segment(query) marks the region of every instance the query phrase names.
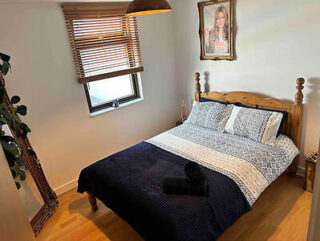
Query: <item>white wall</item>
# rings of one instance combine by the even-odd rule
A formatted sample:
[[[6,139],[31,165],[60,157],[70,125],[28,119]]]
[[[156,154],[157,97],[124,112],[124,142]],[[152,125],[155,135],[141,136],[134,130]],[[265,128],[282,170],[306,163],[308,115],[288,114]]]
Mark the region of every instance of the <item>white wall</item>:
[[[19,94],[22,98],[23,103],[28,106],[28,113],[24,120],[31,128],[30,140],[41,161],[45,173],[51,186],[59,193],[75,186],[77,178],[81,169],[96,161],[172,127],[179,116],[177,89],[175,78],[174,57],[174,41],[172,37],[171,14],[148,16],[138,19],[143,61],[145,69],[141,76],[145,100],[135,104],[92,118],[90,118],[83,86],[77,82],[68,38],[61,8],[58,3],[21,3],[19,4],[0,4],[0,51],[11,56],[12,75],[7,78],[8,91],[10,95]]]
[[[308,154],[317,150],[317,146],[320,129],[319,121],[320,117],[320,44],[320,4],[319,0],[258,0],[237,0],[235,6],[236,32],[236,49],[237,59],[233,61],[200,61],[199,20],[197,4],[198,0],[176,0],[172,3],[174,14],[174,30],[176,34],[175,44],[176,58],[176,75],[179,82],[180,95],[185,95],[190,105],[193,98],[194,89],[193,74],[199,71],[202,75],[202,87],[204,87],[204,72],[208,72],[208,82],[207,90],[227,91],[240,90],[261,93],[282,99],[294,100],[295,91],[295,80],[299,77],[305,77],[307,81],[305,91],[305,109],[303,129],[302,146],[304,153]]]
[[[25,120],[32,129],[30,139],[41,160],[46,175],[53,188],[58,188],[64,185],[58,192],[73,187],[80,170],[84,167],[110,154],[141,141],[173,126],[179,115],[179,99],[183,94],[190,105],[193,98],[194,86],[194,73],[199,71],[202,75],[202,84],[204,84],[203,73],[208,72],[207,90],[227,91],[240,90],[257,92],[284,99],[293,99],[295,94],[295,79],[301,76],[307,79],[305,94],[306,95],[302,145],[304,153],[308,154],[317,149],[317,142],[320,130],[320,99],[319,95],[320,81],[319,55],[320,29],[319,0],[260,0],[236,0],[236,45],[237,61],[200,61],[200,46],[198,33],[199,23],[197,0],[176,0],[171,2],[173,9],[173,13],[138,17],[141,38],[142,54],[145,70],[142,75],[142,79],[145,101],[93,118],[89,117],[83,86],[77,83],[73,62],[62,13],[58,3],[32,3],[0,4],[0,33],[0,51],[12,56],[13,74],[6,81],[10,95],[19,94],[30,110]]]
[[[2,147],[0,147],[0,211],[0,234],[1,240],[29,241],[35,241],[34,235],[25,210],[23,206],[17,190],[5,156]]]

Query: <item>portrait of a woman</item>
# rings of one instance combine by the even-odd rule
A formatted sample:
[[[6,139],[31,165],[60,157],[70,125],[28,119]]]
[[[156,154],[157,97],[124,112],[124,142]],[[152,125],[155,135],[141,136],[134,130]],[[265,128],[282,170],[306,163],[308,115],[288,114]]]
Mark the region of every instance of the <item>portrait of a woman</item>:
[[[201,51],[200,60],[235,60],[234,35],[234,0],[209,0],[211,1],[198,2],[199,16],[199,33],[200,39]]]
[[[213,28],[205,28],[204,32],[205,48],[205,53],[208,54],[221,55],[225,55],[229,54],[229,26],[228,11],[226,7],[224,6],[218,6],[215,12],[214,19],[214,23],[212,27]]]

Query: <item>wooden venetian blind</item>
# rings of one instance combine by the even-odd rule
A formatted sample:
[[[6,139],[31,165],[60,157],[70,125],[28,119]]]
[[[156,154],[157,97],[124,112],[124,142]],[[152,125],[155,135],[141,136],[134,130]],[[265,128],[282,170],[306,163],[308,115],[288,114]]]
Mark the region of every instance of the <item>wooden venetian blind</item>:
[[[79,82],[84,83],[127,74],[131,74],[143,71],[142,61],[140,51],[139,38],[136,17],[124,15],[128,4],[105,4],[64,4],[62,5],[69,36],[72,48],[74,60],[79,78]]]

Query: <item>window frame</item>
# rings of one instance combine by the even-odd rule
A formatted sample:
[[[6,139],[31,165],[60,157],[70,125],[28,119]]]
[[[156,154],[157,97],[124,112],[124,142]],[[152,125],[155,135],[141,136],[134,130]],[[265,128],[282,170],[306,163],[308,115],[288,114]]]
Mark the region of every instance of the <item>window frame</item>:
[[[143,70],[138,30],[137,18],[125,15],[128,3],[64,3],[60,6],[62,6],[66,23],[79,83],[83,84],[89,110],[91,116],[101,113],[106,112],[143,100],[143,94],[140,74]],[[132,95],[112,100],[93,106],[90,96],[90,82],[103,80],[109,78],[117,77],[118,76],[125,76],[130,78],[130,82],[133,93]],[[119,101],[119,106],[112,106],[115,100]],[[110,90],[112,93],[115,88],[111,85]],[[102,51],[94,48],[104,47]],[[82,49],[85,53],[82,57]],[[92,47],[93,53],[89,52]],[[110,23],[110,28],[107,27]],[[118,44],[122,46],[115,46]]]
[[[121,107],[121,104],[127,103],[134,100],[141,98],[139,82],[139,78],[137,73],[133,73],[135,74],[128,74],[131,78],[134,94],[123,98],[118,99],[120,105]],[[90,84],[90,81],[89,83],[85,83],[83,84],[89,109],[89,112],[92,113],[96,112],[110,108],[112,108],[113,101],[107,102],[96,106],[92,106],[89,90],[87,84]]]

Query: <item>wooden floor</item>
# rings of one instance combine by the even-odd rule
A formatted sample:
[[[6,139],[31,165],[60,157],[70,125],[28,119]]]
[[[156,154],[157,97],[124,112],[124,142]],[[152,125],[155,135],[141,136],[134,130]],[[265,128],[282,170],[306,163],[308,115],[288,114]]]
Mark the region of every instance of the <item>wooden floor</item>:
[[[312,195],[302,189],[303,183],[303,179],[299,178],[292,178],[285,176],[281,176],[278,180],[273,183],[261,196],[254,205],[252,210],[241,218],[220,237],[218,241],[235,240],[263,240],[286,241],[301,241],[306,240],[307,231]],[[60,205],[54,216],[47,222],[37,238],[38,241],[105,241],[109,240],[116,241],[142,241],[143,239],[127,224],[101,203],[98,203],[99,209],[97,212],[92,212],[86,196],[76,193],[75,189],[64,194],[59,197]]]

